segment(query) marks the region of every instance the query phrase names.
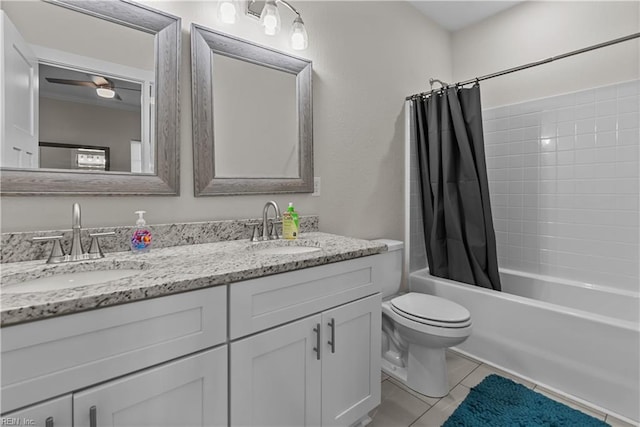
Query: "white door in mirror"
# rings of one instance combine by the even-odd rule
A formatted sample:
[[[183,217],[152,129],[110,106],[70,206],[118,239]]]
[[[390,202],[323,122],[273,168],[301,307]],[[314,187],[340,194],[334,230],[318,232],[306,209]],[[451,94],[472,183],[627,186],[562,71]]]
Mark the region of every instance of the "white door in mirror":
[[[38,65],[37,60],[29,45],[23,38],[20,33],[4,12],[0,10],[0,26],[2,37],[4,59],[0,73],[0,85],[4,86],[2,105],[12,107],[3,109],[3,123],[0,136],[0,146],[2,150],[0,167],[39,168],[38,113]]]

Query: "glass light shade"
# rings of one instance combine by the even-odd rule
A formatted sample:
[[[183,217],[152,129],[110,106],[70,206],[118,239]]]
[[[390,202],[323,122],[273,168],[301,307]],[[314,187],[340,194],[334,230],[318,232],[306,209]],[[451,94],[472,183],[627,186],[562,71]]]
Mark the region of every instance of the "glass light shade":
[[[98,96],[105,98],[114,98],[115,96],[115,91],[109,88],[100,87],[95,89]]]
[[[217,13],[219,18],[223,23],[232,24],[236,22],[237,10],[234,0],[220,0],[218,3]]]
[[[276,5],[275,0],[267,0],[261,14],[260,19],[260,24],[264,26],[265,30],[265,34],[269,35],[273,35],[277,34],[280,30],[281,26],[281,22],[279,13]]]
[[[291,40],[291,45],[294,50],[303,50],[307,48],[308,44],[308,36],[302,19],[298,16],[294,21],[291,28],[290,38]]]

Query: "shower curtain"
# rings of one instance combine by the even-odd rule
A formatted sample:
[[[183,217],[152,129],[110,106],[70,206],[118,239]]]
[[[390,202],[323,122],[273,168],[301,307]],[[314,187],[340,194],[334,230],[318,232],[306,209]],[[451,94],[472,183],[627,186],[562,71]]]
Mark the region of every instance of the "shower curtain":
[[[489,198],[489,192],[485,158],[479,84],[469,88],[449,87],[422,97],[412,99],[414,114],[414,129],[416,140],[424,222],[424,233],[429,269],[432,275],[496,290],[501,290],[497,261],[496,245]]]

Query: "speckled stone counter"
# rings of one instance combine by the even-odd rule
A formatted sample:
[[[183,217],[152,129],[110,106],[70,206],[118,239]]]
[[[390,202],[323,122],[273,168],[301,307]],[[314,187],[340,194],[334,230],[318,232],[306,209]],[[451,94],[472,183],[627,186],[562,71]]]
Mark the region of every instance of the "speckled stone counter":
[[[241,240],[155,249],[147,254],[135,255],[130,252],[111,253],[99,260],[87,261],[50,265],[41,260],[3,264],[1,273],[0,302],[0,325],[4,326],[103,307],[219,285],[376,254],[386,251],[386,246],[376,242],[316,232],[302,234],[296,242],[274,241],[252,243],[247,240]],[[98,284],[64,289],[38,292],[10,293],[2,292],[10,287],[18,287],[20,282],[31,279],[81,271],[110,270],[127,269],[140,270],[127,277]],[[316,251],[303,253],[280,255],[268,253],[265,248],[290,244],[318,247]]]
[[[262,219],[234,219],[187,223],[157,224],[147,224],[153,236],[153,248],[160,248],[244,239],[250,238],[252,234],[252,224],[261,223]],[[72,230],[61,230],[38,231],[24,232],[9,232],[0,234],[0,263],[10,263],[33,260],[46,259],[51,251],[51,243],[34,243],[31,238],[46,236],[62,235],[62,245],[65,253],[69,253],[72,236]],[[100,245],[104,253],[120,252],[129,250],[130,238],[135,226],[119,226],[114,227],[84,228],[81,233],[81,238],[84,248],[88,248],[90,243],[89,233],[115,232],[115,236],[101,239]],[[313,232],[318,231],[318,216],[314,215],[300,216],[300,232]],[[257,227],[261,231],[262,225]]]

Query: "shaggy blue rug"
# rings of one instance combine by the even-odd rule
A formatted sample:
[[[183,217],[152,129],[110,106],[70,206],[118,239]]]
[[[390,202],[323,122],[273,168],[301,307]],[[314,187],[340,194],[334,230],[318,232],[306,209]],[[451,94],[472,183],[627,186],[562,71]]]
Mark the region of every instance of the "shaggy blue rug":
[[[609,425],[602,421],[551,399],[524,386],[506,378],[493,374],[488,376],[479,384],[471,389],[470,393],[445,423],[442,427],[495,427],[510,426],[589,427],[601,427]]]

